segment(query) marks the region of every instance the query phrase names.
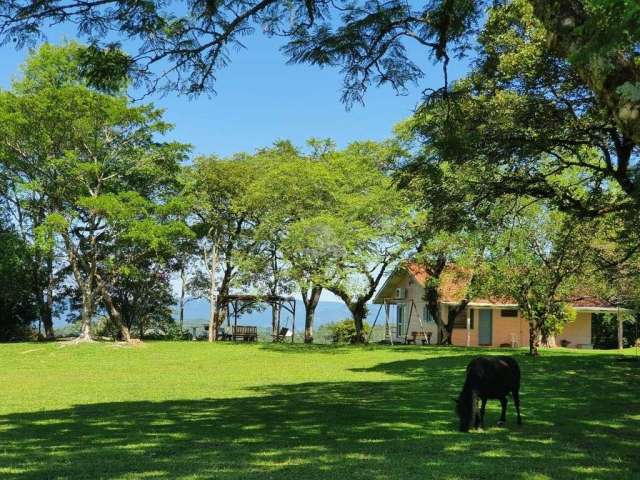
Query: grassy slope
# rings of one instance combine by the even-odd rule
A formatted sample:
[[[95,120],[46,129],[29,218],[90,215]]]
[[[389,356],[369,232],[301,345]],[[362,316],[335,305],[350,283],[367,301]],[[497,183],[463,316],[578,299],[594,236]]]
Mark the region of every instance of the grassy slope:
[[[405,479],[420,478],[561,479],[565,478],[640,479],[640,367],[634,363],[615,361],[616,355],[593,352],[554,351],[534,360],[517,351],[523,372],[522,400],[525,425],[517,428],[510,406],[507,427],[466,434],[457,433],[452,399],[460,391],[465,364],[479,352],[452,348],[308,348],[304,346],[220,345],[189,343],[148,343],[140,347],[126,348],[103,344],[75,346],[24,344],[0,346],[0,479],[84,478],[277,479]],[[487,425],[494,424],[498,416],[498,402],[489,403]]]

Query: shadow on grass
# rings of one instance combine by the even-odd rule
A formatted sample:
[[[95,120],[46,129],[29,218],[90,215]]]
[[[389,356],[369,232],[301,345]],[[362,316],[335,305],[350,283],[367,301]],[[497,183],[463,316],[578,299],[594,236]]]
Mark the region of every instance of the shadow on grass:
[[[465,366],[473,354],[387,362],[362,371],[385,372],[398,378],[381,382],[304,383],[255,389],[250,396],[240,398],[150,402],[128,402],[81,405],[65,410],[5,415],[0,417],[0,476],[7,479],[78,478],[96,479],[137,478],[294,479],[348,479],[501,478],[505,479],[556,478],[631,479],[640,476],[637,456],[640,409],[637,370],[612,361],[610,357],[544,357],[533,360],[522,355],[524,426],[515,427],[511,408],[508,415],[509,427],[466,434],[457,433],[452,400],[461,386]],[[498,419],[498,405],[489,407],[487,425]]]

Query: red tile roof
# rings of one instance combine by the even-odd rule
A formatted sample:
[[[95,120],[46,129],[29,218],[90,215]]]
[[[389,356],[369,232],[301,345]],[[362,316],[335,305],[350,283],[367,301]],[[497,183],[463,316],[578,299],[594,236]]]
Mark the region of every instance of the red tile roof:
[[[454,265],[448,265],[440,276],[439,293],[442,303],[458,303],[465,298],[467,288],[471,279],[471,271],[462,267]],[[615,306],[609,302],[594,296],[582,295],[574,295],[568,300],[574,307],[581,308],[615,308]],[[430,276],[423,266],[415,262],[407,262],[404,266],[405,270],[411,274],[420,285],[425,286]],[[513,305],[517,304],[516,300],[508,297],[495,296],[491,296],[487,298],[473,298],[470,303],[482,304],[505,305]]]
[[[574,296],[567,300],[575,307],[582,308],[616,308],[616,306],[608,301],[603,299],[592,296]]]
[[[441,301],[445,303],[457,303],[463,300],[467,293],[467,289],[471,280],[472,274],[471,270],[455,265],[448,265],[440,276],[439,293]],[[413,262],[409,262],[403,267],[424,287],[430,276],[423,265]],[[488,298],[473,298],[471,303],[512,305],[517,303],[515,300],[507,297],[492,296]]]

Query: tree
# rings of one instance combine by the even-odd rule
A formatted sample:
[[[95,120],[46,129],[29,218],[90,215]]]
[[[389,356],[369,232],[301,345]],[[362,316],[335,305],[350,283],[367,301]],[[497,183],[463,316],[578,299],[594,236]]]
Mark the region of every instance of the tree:
[[[114,281],[109,293],[125,327],[131,332],[137,329],[139,339],[143,339],[147,329],[166,330],[167,326],[174,322],[172,315],[175,302],[172,292],[170,271],[159,264],[148,260],[143,262],[139,261],[137,265],[128,264],[126,268],[120,269],[119,273],[120,277]],[[179,329],[182,333],[182,324]]]
[[[442,344],[450,343],[456,316],[466,309],[476,290],[479,272],[482,268],[486,250],[493,243],[492,232],[501,227],[509,213],[517,207],[514,197],[495,198],[487,195],[482,186],[483,175],[474,166],[462,165],[441,159],[439,150],[415,136],[415,117],[396,126],[397,140],[407,152],[393,168],[399,188],[403,189],[407,198],[411,200],[411,207],[415,213],[411,226],[411,240],[414,248],[413,259],[423,268],[427,275],[424,294],[424,299],[430,314],[438,327],[438,342]],[[442,318],[442,285],[453,282],[463,288],[457,294],[463,296],[459,304],[449,306],[447,318]]]
[[[55,155],[62,156],[63,131],[35,132],[30,124],[19,116],[28,108],[38,108],[37,101],[28,106],[24,96],[34,95],[44,87],[60,87],[81,81],[78,75],[76,59],[81,48],[79,44],[69,42],[63,50],[46,44],[39,49],[38,55],[30,55],[22,69],[22,79],[12,82],[12,92],[0,92],[0,174],[5,184],[4,194],[15,230],[26,244],[30,245],[31,258],[30,265],[33,279],[31,283],[38,305],[39,321],[44,327],[46,338],[53,338],[53,310],[56,303],[55,297],[62,275],[60,256],[48,231],[43,225],[46,217],[52,210],[49,197],[32,186],[41,182],[42,167],[48,156]]]
[[[198,246],[195,236],[186,238],[175,247],[175,254],[171,261],[170,267],[173,272],[177,272],[179,278],[180,292],[178,296],[178,320],[180,331],[183,329],[184,323],[185,308],[187,304],[196,299],[189,294],[193,290],[192,283],[194,279],[193,275],[198,253]]]
[[[370,141],[350,144],[345,150],[335,152],[327,161],[336,177],[335,205],[330,213],[332,219],[325,224],[332,230],[332,237],[342,248],[336,251],[341,255],[332,260],[335,264],[335,275],[325,287],[344,301],[352,315],[359,340],[363,341],[363,325],[368,309],[367,304],[373,296],[385,274],[403,255],[409,247],[410,204],[402,192],[394,187],[392,179],[383,171],[393,157],[402,154],[394,143],[378,144]]]
[[[594,232],[592,223],[579,221],[573,217],[541,205],[534,205],[514,216],[512,224],[498,235],[488,260],[490,266],[483,279],[483,288],[494,295],[502,295],[516,301],[530,328],[529,340],[530,354],[537,354],[539,342],[545,342],[561,329],[563,325],[575,318],[575,312],[568,303],[573,295],[591,260],[588,254]]]
[[[637,126],[632,118],[640,100],[633,92],[637,86],[629,77],[639,67],[630,65],[637,57],[638,28],[628,33],[629,38],[622,41],[619,34],[611,32],[613,41],[597,46],[586,33],[601,35],[598,29],[611,27],[613,11],[617,11],[623,24],[627,21],[622,2],[557,2],[513,0],[491,10],[479,38],[480,52],[477,65],[466,78],[456,83],[447,94],[433,95],[414,118],[414,131],[422,142],[437,150],[442,159],[459,165],[464,164],[482,174],[478,179],[487,196],[528,195],[552,202],[561,209],[592,217],[614,212],[624,212],[634,218],[640,201],[637,169]],[[557,7],[551,19],[551,5]]]
[[[41,37],[48,22],[71,22],[80,26],[79,32],[92,38],[95,44],[83,54],[82,69],[94,84],[110,88],[128,71],[152,89],[165,88],[191,94],[213,90],[217,72],[230,62],[232,50],[243,47],[242,38],[257,27],[264,33],[286,39],[282,49],[289,62],[341,67],[344,77],[343,100],[349,105],[360,100],[371,85],[389,84],[401,93],[426,74],[408,52],[409,42],[424,48],[427,56],[443,64],[444,86],[426,97],[423,107],[434,123],[422,129],[426,139],[451,153],[444,160],[473,161],[481,168],[492,168],[491,179],[500,176],[503,181],[485,184],[485,191],[520,192],[551,200],[565,208],[593,216],[622,209],[632,213],[638,206],[637,156],[640,137],[640,61],[640,5],[627,0],[503,0],[438,0],[419,3],[398,1],[333,3],[325,0],[286,3],[279,0],[234,1],[213,5],[207,0],[192,1],[186,9],[171,9],[162,1],[91,0],[79,2],[10,0],[0,6],[0,34],[21,46]],[[453,87],[448,82],[447,67],[450,58],[467,56],[477,45],[481,48],[471,76]],[[100,40],[106,30],[139,40],[139,50],[127,57],[115,45]],[[558,179],[557,174],[576,169],[589,177],[566,184]],[[580,183],[592,185],[586,195],[578,195],[573,188]],[[153,74],[155,65],[163,65],[161,73]]]
[[[327,288],[341,297],[352,311],[359,332],[369,301],[388,267],[400,258],[406,246],[402,241],[408,215],[408,208],[401,193],[393,188],[392,181],[382,170],[388,157],[397,153],[393,146],[371,142],[352,145],[340,152],[330,142],[311,140],[311,153],[303,154],[287,142],[280,142],[251,156],[241,154],[225,160],[210,157],[197,160],[190,175],[192,180],[185,192],[193,200],[194,228],[201,234],[206,250],[208,269],[201,274],[200,291],[211,299],[210,337],[220,324],[220,311],[232,286],[254,287],[271,295],[288,293],[291,282],[295,282],[305,304],[305,341],[312,342],[313,315],[323,288]],[[274,308],[274,320],[278,313]]]
[[[245,180],[249,186],[246,191],[246,206],[256,220],[252,236],[251,248],[244,249],[238,257],[239,282],[256,289],[258,294],[274,297],[290,294],[293,288],[293,280],[290,274],[289,265],[282,252],[282,242],[285,237],[288,226],[294,219],[304,199],[287,189],[293,186],[289,176],[294,173],[292,167],[297,157],[297,150],[288,142],[279,141],[271,148],[260,150],[252,159],[254,167]],[[279,335],[280,311],[280,302],[272,302],[271,306],[272,318],[272,335]]]
[[[214,156],[200,157],[195,160],[192,166],[187,168],[185,178],[184,195],[190,205],[192,217],[191,224],[200,242],[201,252],[199,270],[192,284],[194,296],[208,298],[211,308],[209,323],[209,341],[217,340],[217,331],[222,322],[228,294],[239,273],[239,263],[249,249],[255,248],[253,233],[259,215],[247,202],[251,179],[260,174],[259,164],[246,155],[237,155],[227,159],[221,159]]]
[[[483,255],[488,241],[487,236],[476,230],[451,232],[443,231],[431,231],[427,232],[423,230],[418,248],[414,257],[416,262],[427,272],[427,279],[425,283],[424,298],[428,309],[438,328],[438,344],[451,344],[453,330],[456,317],[467,308],[468,303],[472,300],[477,288],[478,278],[478,270],[482,269]],[[442,285],[452,282],[462,287],[457,293],[463,297],[458,304],[449,306],[446,318],[442,317],[441,307],[442,303]]]
[[[2,4],[0,11],[0,35],[20,46],[30,43],[41,36],[47,22],[76,22],[84,26],[78,31],[94,40],[95,46],[85,57],[85,69],[97,80],[109,84],[128,71],[147,81],[150,88],[165,88],[193,94],[212,90],[217,71],[230,63],[230,52],[243,46],[242,37],[257,28],[271,36],[281,36],[289,39],[283,50],[290,62],[305,62],[322,65],[345,65],[345,101],[358,100],[364,89],[372,83],[391,83],[397,90],[423,76],[420,68],[408,58],[403,41],[407,40],[424,46],[439,59],[448,59],[447,46],[456,43],[462,48],[465,34],[480,13],[473,1],[448,2],[444,1],[431,2],[416,8],[399,1],[381,3],[361,2],[339,5],[323,0],[288,3],[280,0],[256,0],[213,5],[205,0],[193,1],[187,8],[173,11],[160,1],[149,1],[142,4],[133,4],[125,0],[93,0],[65,3],[57,0],[36,5],[27,0],[11,0]],[[129,57],[121,57],[113,44],[98,40],[107,30],[140,40],[140,49]],[[162,62],[168,62],[168,68],[160,75],[153,75],[152,69]]]
[[[281,292],[276,287],[283,284],[289,292],[292,282],[300,294],[305,308],[305,343],[312,343],[314,314],[324,287],[333,277],[332,261],[339,257],[338,252],[341,248],[328,225],[331,217],[330,212],[334,210],[335,175],[328,162],[336,147],[330,140],[310,139],[308,143],[308,153],[296,148],[289,142],[277,142],[272,148],[261,150],[258,155],[260,163],[264,166],[262,175],[255,178],[251,188],[252,203],[262,208],[261,221],[256,230],[257,240],[268,247],[254,251],[263,260],[264,268],[258,269],[267,274],[269,291],[274,295]]]
[[[305,343],[313,343],[314,335],[314,317],[323,289],[332,282],[337,274],[336,261],[346,257],[346,248],[343,242],[344,234],[340,230],[341,225],[332,224],[334,218],[328,214],[317,214],[309,218],[303,218],[298,220],[290,226],[283,244],[283,253],[290,263],[291,275],[295,280],[305,308],[305,330],[304,337]]]
[[[46,233],[45,237],[58,239],[82,298],[82,320],[81,339],[89,339],[91,319],[98,301],[102,302],[127,340],[129,333],[109,292],[124,266],[119,255],[127,247],[135,246],[147,257],[170,247],[175,237],[186,233],[184,225],[167,217],[164,193],[186,151],[185,146],[175,143],[162,143],[153,138],[171,128],[161,120],[161,112],[148,105],[132,107],[122,93],[105,94],[88,87],[78,65],[79,47],[72,44],[64,47],[47,47],[33,55],[25,66],[24,80],[15,84],[13,91],[3,93],[0,104],[0,114],[3,118],[2,146],[13,171],[23,180],[22,188],[44,199],[47,207],[40,231]]]

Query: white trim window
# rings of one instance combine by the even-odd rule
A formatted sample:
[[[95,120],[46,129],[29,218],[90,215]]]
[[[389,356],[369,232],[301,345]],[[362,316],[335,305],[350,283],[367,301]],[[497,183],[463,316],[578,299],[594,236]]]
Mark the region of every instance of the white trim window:
[[[406,330],[408,326],[406,323],[406,314],[405,312],[406,308],[405,304],[397,304],[396,309],[396,331],[398,337],[404,337],[406,334]]]
[[[423,308],[423,322],[426,324],[431,323],[435,323],[435,319],[431,313],[429,309],[427,304],[425,304]]]

